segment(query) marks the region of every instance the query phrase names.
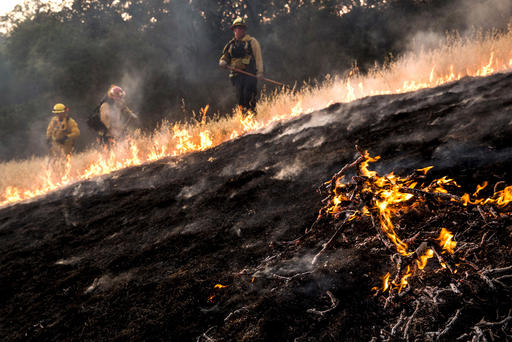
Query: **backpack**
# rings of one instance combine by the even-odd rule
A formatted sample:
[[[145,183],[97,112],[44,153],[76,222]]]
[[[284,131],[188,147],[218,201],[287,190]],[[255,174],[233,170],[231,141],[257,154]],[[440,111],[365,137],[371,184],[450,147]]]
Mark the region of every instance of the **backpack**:
[[[91,129],[95,131],[100,135],[105,135],[108,131],[107,127],[104,124],[101,120],[100,113],[100,108],[102,104],[107,101],[104,98],[99,104],[93,111],[89,116],[87,120],[87,124]]]
[[[252,49],[251,40],[238,41],[234,38],[230,41],[229,41],[224,51],[231,57],[232,65],[243,70],[255,73],[256,71],[256,65]]]

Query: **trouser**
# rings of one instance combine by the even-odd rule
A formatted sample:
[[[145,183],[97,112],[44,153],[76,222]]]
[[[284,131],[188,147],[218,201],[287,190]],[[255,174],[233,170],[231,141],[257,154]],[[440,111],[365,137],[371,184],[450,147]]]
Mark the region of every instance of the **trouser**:
[[[235,88],[237,100],[239,106],[246,110],[250,110],[254,111],[258,97],[257,79],[247,75],[239,74],[231,78],[231,80]]]
[[[53,141],[50,149],[50,153],[51,157],[56,158],[64,158],[68,155],[72,153],[74,146],[74,141],[67,139],[63,144]]]
[[[74,140],[67,139],[63,144],[53,141],[50,148],[50,157],[48,161],[48,165],[50,169],[53,182],[54,181],[60,181],[66,174],[68,170],[68,162],[67,157],[71,155],[74,147]]]
[[[117,139],[113,136],[107,133],[103,133],[103,131],[99,136],[99,143],[107,148],[109,148],[115,143]]]

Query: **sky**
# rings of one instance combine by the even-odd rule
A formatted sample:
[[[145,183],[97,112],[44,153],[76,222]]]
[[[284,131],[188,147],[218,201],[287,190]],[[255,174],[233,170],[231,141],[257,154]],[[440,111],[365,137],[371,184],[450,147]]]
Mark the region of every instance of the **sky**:
[[[0,0],[0,16],[5,14],[10,11],[14,9],[14,7],[18,4],[23,4],[24,0]],[[61,4],[67,0],[43,0],[40,2],[45,3],[51,3],[55,5],[57,5]]]
[[[21,3],[23,3],[23,0],[1,0],[0,3],[0,15],[3,15],[10,11],[14,8],[16,4]]]

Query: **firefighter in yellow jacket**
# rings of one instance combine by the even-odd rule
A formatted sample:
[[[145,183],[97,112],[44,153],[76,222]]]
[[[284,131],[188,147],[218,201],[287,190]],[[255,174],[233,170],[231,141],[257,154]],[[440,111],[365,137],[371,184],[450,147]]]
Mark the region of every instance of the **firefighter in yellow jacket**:
[[[254,111],[258,97],[258,92],[257,81],[263,79],[263,62],[260,44],[257,40],[246,33],[248,26],[245,20],[241,18],[236,18],[231,26],[235,37],[229,41],[224,48],[222,55],[219,61],[219,66],[223,68],[235,68],[257,75],[257,78],[237,72],[231,69],[230,77],[236,91],[236,96],[239,104],[243,109]]]
[[[80,136],[80,131],[76,122],[76,121],[69,116],[69,108],[61,103],[57,103],[53,108],[52,113],[56,115],[51,120],[47,129],[46,135],[47,137],[47,141],[50,147],[50,152],[53,157],[59,157],[71,154],[73,150],[76,139]]]

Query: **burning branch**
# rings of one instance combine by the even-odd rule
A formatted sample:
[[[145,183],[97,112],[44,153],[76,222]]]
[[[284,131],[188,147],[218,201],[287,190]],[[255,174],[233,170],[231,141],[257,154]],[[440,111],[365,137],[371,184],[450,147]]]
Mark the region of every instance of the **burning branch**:
[[[350,223],[358,221],[365,217],[369,218],[378,238],[389,251],[394,253],[396,272],[392,280],[385,276],[382,292],[389,291],[385,307],[395,298],[395,291],[401,296],[411,289],[407,279],[417,274],[425,268],[429,259],[433,257],[442,268],[447,270],[452,274],[456,273],[457,258],[453,258],[457,244],[452,233],[445,228],[440,229],[439,237],[435,238],[431,232],[418,231],[411,237],[401,239],[396,232],[397,227],[395,221],[401,220],[413,208],[418,212],[424,206],[426,212],[431,212],[430,206],[445,206],[459,211],[469,204],[476,207],[481,219],[487,222],[487,217],[497,218],[492,205],[496,204],[502,208],[511,201],[503,196],[512,193],[512,189],[506,187],[487,199],[471,199],[469,195],[459,196],[450,193],[445,187],[460,187],[454,180],[445,177],[431,181],[427,186],[418,186],[418,180],[425,178],[427,173],[432,167],[417,170],[407,177],[399,177],[392,173],[382,176],[368,169],[368,164],[377,161],[380,157],[373,157],[356,147],[360,155],[356,160],[347,164],[328,181],[319,187],[319,191],[328,193],[322,202],[324,206],[320,209],[317,220],[306,232],[306,234],[318,232],[318,230],[329,218],[334,226],[334,232],[313,259],[311,264],[316,264],[320,256],[333,247],[338,238]],[[484,233],[479,245],[462,242],[460,251],[466,257],[472,252],[482,247],[488,233]],[[480,278],[492,288],[502,279],[509,279],[508,274],[492,279],[478,269],[474,269]],[[356,175],[349,181],[344,180],[349,169],[355,169]],[[486,186],[485,182],[473,194],[473,198]],[[422,228],[435,227],[431,219]],[[420,244],[415,250],[411,251],[409,244]],[[457,294],[458,288],[453,286],[448,290]]]
[[[503,246],[504,228],[512,225],[512,218],[507,212],[507,199],[503,197],[512,189],[506,188],[486,199],[474,198],[484,186],[479,186],[472,196],[451,194],[448,190],[460,188],[454,180],[445,177],[426,182],[426,174],[432,167],[416,170],[410,176],[400,177],[392,173],[382,176],[368,168],[369,163],[377,161],[379,157],[372,157],[366,152],[359,151],[360,155],[352,162],[348,163],[327,182],[321,185],[318,190],[325,195],[316,220],[301,237],[288,243],[275,244],[280,247],[287,246],[282,252],[266,259],[255,269],[242,272],[257,277],[289,283],[293,280],[302,281],[301,277],[315,272],[318,261],[339,243],[350,244],[350,250],[368,249],[372,259],[376,256],[382,260],[382,264],[391,268],[381,279],[381,285],[372,288],[376,299],[393,316],[388,327],[381,328],[381,339],[387,341],[402,339],[408,341],[416,339],[419,330],[426,326],[426,315],[436,316],[430,320],[435,328],[425,336],[433,340],[454,339],[466,314],[482,310],[481,293],[490,293],[503,296],[503,306],[507,303],[512,275],[512,265],[496,264],[494,257],[482,253],[487,247]],[[291,249],[295,251],[302,247],[304,242],[308,250],[313,242],[319,250],[311,261],[311,269],[304,273],[281,274],[279,264]],[[510,313],[493,323],[483,319],[460,339],[484,340],[493,333],[500,338],[508,336],[505,330],[510,326]],[[312,308],[306,312],[323,317],[338,307],[339,301],[327,290],[331,303],[330,307],[324,310]],[[503,312],[502,304],[491,303],[490,311]],[[447,307],[453,303],[462,303],[451,310]],[[322,265],[322,272],[330,267],[330,262]],[[226,316],[227,321],[238,312]]]

